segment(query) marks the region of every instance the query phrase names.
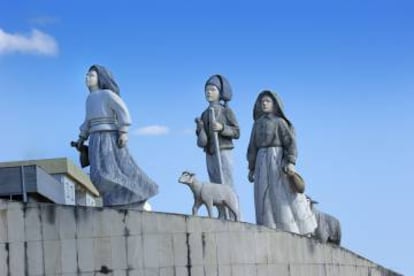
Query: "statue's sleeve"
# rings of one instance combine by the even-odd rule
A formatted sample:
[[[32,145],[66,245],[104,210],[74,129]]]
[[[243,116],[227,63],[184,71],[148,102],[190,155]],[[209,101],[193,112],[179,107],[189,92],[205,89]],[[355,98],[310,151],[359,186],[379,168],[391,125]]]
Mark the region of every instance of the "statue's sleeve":
[[[110,108],[116,115],[119,127],[118,131],[121,132],[128,132],[128,128],[131,124],[131,118],[127,107],[123,100],[116,94],[112,92],[108,91],[107,95],[109,96],[108,103]]]
[[[255,169],[255,165],[257,153],[258,150],[256,145],[255,140],[256,122],[253,126],[250,138],[247,154],[247,158],[249,166],[249,170],[252,171],[256,170]]]
[[[226,120],[223,124],[223,129],[220,133],[221,136],[229,137],[233,139],[238,139],[240,136],[240,128],[234,113],[230,108],[226,108],[225,111]]]
[[[84,121],[79,128],[80,132],[79,137],[81,137],[87,140],[89,136],[89,125],[88,114],[85,114],[85,118]],[[87,113],[87,110],[86,111]]]
[[[86,140],[88,138],[89,134],[89,124],[87,119],[85,119],[85,120],[82,124],[79,129],[80,129],[80,134],[78,135]]]
[[[285,160],[289,163],[295,164],[296,162],[297,156],[297,152],[296,139],[294,131],[287,123],[284,119],[280,119],[279,122],[278,126],[279,136],[283,146],[284,152],[284,156]]]

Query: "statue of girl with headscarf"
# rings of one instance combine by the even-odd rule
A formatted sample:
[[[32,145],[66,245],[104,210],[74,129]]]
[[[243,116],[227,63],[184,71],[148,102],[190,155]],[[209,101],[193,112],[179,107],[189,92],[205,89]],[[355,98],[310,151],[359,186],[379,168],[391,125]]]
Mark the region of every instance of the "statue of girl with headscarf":
[[[284,113],[282,103],[277,94],[266,90],[260,93],[255,103],[253,113],[254,121],[247,153],[247,157],[249,165],[249,174],[248,178],[250,182],[254,182],[254,193],[256,217],[256,223],[260,225],[304,235],[313,233],[317,225],[315,217],[309,207],[305,195],[294,190],[289,181],[289,175],[295,174],[295,166],[297,155],[295,131],[293,126]]]
[[[88,151],[90,167],[90,178],[102,196],[104,206],[129,206],[142,207],[146,200],[158,193],[158,187],[156,183],[148,177],[136,163],[130,155],[126,145],[128,138],[128,128],[131,124],[131,120],[129,112],[124,102],[120,96],[120,90],[111,73],[104,67],[100,65],[94,65],[90,67],[86,76],[86,84],[90,92],[86,101],[86,114],[84,122],[80,127],[80,134],[76,145],[79,150],[82,147],[85,141],[89,139],[89,144]]]
[[[227,104],[232,99],[232,90],[230,85],[226,78],[221,75],[214,75],[209,78],[205,84],[205,97],[209,104],[202,114],[200,118],[196,118],[196,125],[197,145],[202,148],[206,154],[206,164],[210,182],[228,185],[234,189],[233,178],[233,165],[232,150],[234,147],[232,139],[238,139],[240,135],[240,129],[237,120],[233,111]],[[218,143],[220,149],[215,149]],[[219,162],[220,157],[221,165],[221,169]],[[223,217],[222,210],[220,216]],[[215,135],[216,137],[218,141],[215,141]]]

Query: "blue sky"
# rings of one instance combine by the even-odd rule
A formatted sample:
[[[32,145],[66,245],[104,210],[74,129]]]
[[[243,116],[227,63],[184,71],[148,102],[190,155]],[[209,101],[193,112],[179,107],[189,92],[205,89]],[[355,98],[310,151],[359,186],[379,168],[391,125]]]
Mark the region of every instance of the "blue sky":
[[[192,197],[188,188],[178,183],[177,178],[184,169],[196,172],[201,180],[207,179],[204,154],[196,145],[194,120],[207,106],[203,93],[204,83],[211,74],[220,73],[228,78],[235,90],[231,105],[241,125],[241,138],[234,144],[236,190],[240,195],[243,220],[254,223],[253,189],[247,178],[246,151],[252,124],[252,106],[260,89],[271,89],[280,92],[287,114],[297,129],[299,155],[297,167],[307,183],[307,193],[320,202],[318,208],[340,218],[343,230],[343,245],[351,250],[385,266],[407,275],[414,275],[413,201],[414,187],[413,165],[414,145],[414,4],[409,1],[250,1],[119,1],[115,4],[102,1],[72,1],[64,4],[49,0],[35,1],[1,1],[0,5],[0,69],[2,134],[0,138],[0,161],[61,157],[77,160],[76,152],[69,146],[69,141],[77,138],[79,126],[84,117],[84,104],[88,92],[84,84],[85,71],[94,63],[105,65],[113,72],[121,88],[121,93],[131,112],[133,123],[129,137],[129,149],[138,163],[160,186],[160,194],[150,201],[155,211],[190,214]]]

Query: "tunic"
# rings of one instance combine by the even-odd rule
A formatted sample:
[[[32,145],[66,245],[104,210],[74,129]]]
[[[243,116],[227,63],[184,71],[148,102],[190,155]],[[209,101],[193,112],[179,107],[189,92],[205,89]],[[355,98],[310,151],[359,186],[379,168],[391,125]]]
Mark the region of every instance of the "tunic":
[[[229,107],[225,107],[219,104],[212,105],[214,109],[216,122],[223,124],[223,130],[218,132],[218,136],[220,149],[220,154],[222,163],[223,179],[224,184],[233,187],[233,178],[232,174],[233,170],[233,161],[232,154],[233,144],[232,139],[238,139],[240,135],[240,130],[235,116],[233,112]],[[203,148],[206,153],[206,160],[208,175],[209,173],[210,182],[217,183],[221,183],[218,163],[216,154],[214,138],[214,132],[212,129],[211,124],[212,118],[210,108],[208,108],[202,113],[201,118],[204,124],[204,130],[197,130],[197,142],[198,146]]]

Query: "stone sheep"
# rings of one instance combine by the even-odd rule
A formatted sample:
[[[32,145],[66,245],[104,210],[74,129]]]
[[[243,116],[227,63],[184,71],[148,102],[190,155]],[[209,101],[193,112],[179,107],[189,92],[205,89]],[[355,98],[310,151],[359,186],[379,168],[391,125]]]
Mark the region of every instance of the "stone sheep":
[[[315,215],[318,225],[315,231],[313,236],[318,240],[323,243],[331,243],[335,244],[339,246],[341,241],[341,228],[339,220],[333,216],[317,210],[313,205],[318,203],[308,197],[308,199],[311,209]]]
[[[199,207],[203,204],[206,206],[209,217],[212,217],[212,209],[213,205],[219,209],[221,209],[217,207],[227,207],[230,212],[234,215],[235,221],[239,221],[240,217],[239,216],[238,201],[237,197],[235,193],[231,187],[226,185],[206,182],[202,183],[196,179],[195,174],[190,172],[184,171],[180,177],[177,182],[188,185],[192,191],[194,196],[194,204],[192,210],[192,215],[197,215]]]

